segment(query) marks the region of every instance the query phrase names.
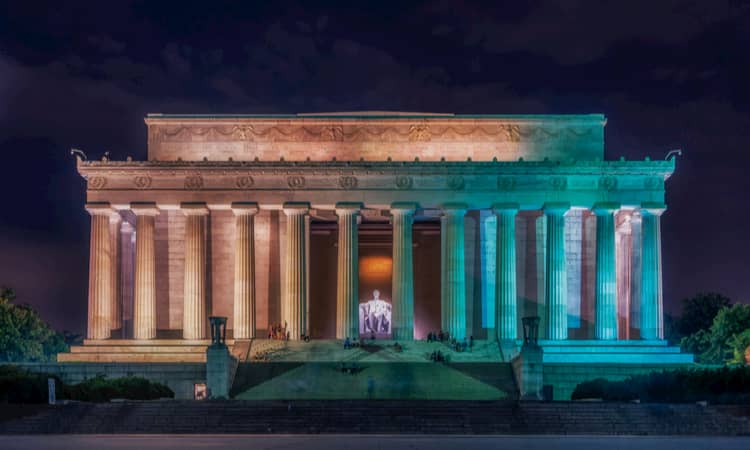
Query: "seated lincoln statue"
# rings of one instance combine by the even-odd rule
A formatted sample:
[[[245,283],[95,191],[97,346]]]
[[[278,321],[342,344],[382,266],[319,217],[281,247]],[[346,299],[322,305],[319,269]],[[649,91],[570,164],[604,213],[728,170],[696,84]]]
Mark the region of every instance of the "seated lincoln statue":
[[[377,289],[373,291],[373,298],[359,305],[360,329],[360,334],[367,334],[374,333],[377,335],[386,335],[391,333],[391,327],[392,307],[390,303],[384,300],[380,299],[380,293]]]

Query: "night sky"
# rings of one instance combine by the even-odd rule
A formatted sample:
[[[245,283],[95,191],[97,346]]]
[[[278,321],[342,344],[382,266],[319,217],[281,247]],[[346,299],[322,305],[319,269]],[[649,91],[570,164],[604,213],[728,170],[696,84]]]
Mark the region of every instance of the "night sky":
[[[89,215],[84,211],[85,183],[77,174],[69,148],[80,148],[96,159],[109,150],[113,159],[146,158],[146,129],[142,118],[148,113],[285,113],[355,110],[400,110],[486,114],[605,113],[607,158],[662,159],[670,149],[683,148],[674,176],[667,182],[667,212],[663,217],[664,295],[667,311],[677,311],[680,299],[702,291],[718,291],[737,301],[750,302],[750,145],[750,1],[632,1],[488,2],[327,1],[213,2],[98,1],[75,6],[77,2],[0,1],[0,284],[15,287],[20,302],[34,304],[55,328],[84,332],[86,313]]]

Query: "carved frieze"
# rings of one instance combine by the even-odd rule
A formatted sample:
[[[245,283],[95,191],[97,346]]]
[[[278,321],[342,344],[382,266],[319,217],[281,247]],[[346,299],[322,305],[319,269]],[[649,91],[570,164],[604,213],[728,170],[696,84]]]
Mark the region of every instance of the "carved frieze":
[[[88,188],[90,189],[97,190],[102,189],[106,186],[107,182],[107,178],[100,176],[96,176],[88,179]]]
[[[509,176],[500,176],[497,180],[497,186],[498,190],[505,191],[513,191],[516,185],[516,181],[515,177]]]
[[[644,180],[644,188],[648,190],[660,190],[664,188],[664,182],[663,178],[655,176],[650,177],[646,177]]]
[[[562,176],[557,176],[549,178],[549,184],[550,188],[556,191],[562,191],[567,189],[567,178]]]
[[[446,183],[447,187],[452,190],[458,190],[463,189],[465,184],[464,177],[460,175],[452,175],[447,178]]]
[[[146,175],[141,175],[133,177],[133,182],[134,186],[138,189],[147,189],[151,186],[152,182],[152,180],[150,176]]]
[[[288,186],[292,189],[301,189],[305,187],[305,178],[302,176],[291,176],[287,178],[287,182]]]
[[[404,175],[401,175],[396,177],[396,179],[395,183],[397,188],[400,189],[411,189],[413,184],[413,182],[412,177]]]
[[[247,125],[184,126],[154,125],[149,128],[149,139],[150,143],[191,141],[194,136],[211,141],[288,142],[361,142],[365,141],[380,142],[425,142],[433,140],[466,140],[493,141],[517,143],[523,141],[543,141],[552,139],[575,138],[582,138],[593,133],[593,127],[557,127],[548,125],[518,124],[500,124],[496,125],[484,124],[471,125],[467,124],[445,125],[411,124],[412,125],[374,124],[345,126],[332,124],[322,125]]]
[[[358,184],[358,180],[356,177],[352,176],[343,176],[339,178],[339,186],[343,189],[353,189],[357,188]]]
[[[235,184],[238,188],[242,189],[246,189],[251,187],[254,185],[254,181],[253,177],[249,176],[245,175],[247,176],[240,176],[236,177]]]
[[[611,191],[617,188],[618,181],[616,177],[610,176],[604,176],[599,178],[598,186],[600,190]]]
[[[196,174],[185,177],[184,186],[187,189],[195,190],[202,189],[204,185],[204,181],[201,175]]]

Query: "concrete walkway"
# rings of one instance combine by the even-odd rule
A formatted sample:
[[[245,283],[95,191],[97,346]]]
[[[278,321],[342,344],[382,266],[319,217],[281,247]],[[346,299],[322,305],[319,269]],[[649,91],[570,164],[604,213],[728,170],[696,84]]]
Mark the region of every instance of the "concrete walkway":
[[[638,437],[604,436],[591,437],[581,436],[397,436],[387,435],[333,435],[299,436],[277,435],[272,436],[200,435],[193,436],[175,435],[59,435],[55,436],[0,436],[0,448],[7,450],[22,450],[45,449],[55,450],[88,448],[104,450],[115,449],[134,449],[144,450],[178,448],[182,450],[197,449],[248,449],[259,450],[282,449],[331,450],[340,449],[375,450],[410,450],[499,449],[549,450],[566,449],[586,450],[590,449],[627,450],[671,449],[680,450],[706,449],[737,450],[750,448],[750,437]]]

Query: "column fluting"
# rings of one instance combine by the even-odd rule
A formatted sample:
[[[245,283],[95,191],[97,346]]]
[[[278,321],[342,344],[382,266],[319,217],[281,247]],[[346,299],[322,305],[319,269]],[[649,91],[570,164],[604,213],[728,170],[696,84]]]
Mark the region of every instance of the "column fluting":
[[[123,326],[122,317],[121,273],[121,232],[122,218],[119,213],[115,211],[110,217],[110,244],[111,262],[110,266],[111,272],[110,279],[111,287],[110,289],[112,302],[111,309],[111,319],[110,326],[112,330],[121,330]]]
[[[408,203],[394,203],[391,208],[393,229],[392,254],[392,328],[394,340],[409,341],[414,339],[414,294],[413,259],[413,237],[412,233],[413,219],[416,205]]]
[[[514,340],[518,337],[517,322],[517,289],[516,266],[516,233],[515,220],[519,207],[518,203],[504,203],[494,205],[493,211],[497,218],[496,272],[496,334],[498,340]]]
[[[136,216],[136,242],[135,259],[133,321],[133,339],[152,339],[156,337],[156,291],[155,278],[156,274],[155,259],[155,218],[160,213],[155,203],[131,204],[131,209]]]
[[[662,280],[661,245],[660,216],[666,209],[665,205],[657,203],[644,203],[641,208],[642,224],[642,249],[641,256],[642,280],[641,284],[640,333],[642,339],[663,339],[663,313]]]
[[[235,260],[233,333],[235,339],[250,339],[255,338],[255,283],[254,218],[259,209],[257,203],[232,203],[232,210],[236,218],[235,241]]]
[[[281,310],[281,317],[291,340],[299,340],[303,334],[307,334],[305,327],[305,311],[307,300],[307,275],[306,252],[307,230],[305,219],[309,211],[309,203],[286,203],[283,208],[286,218],[286,234],[284,268],[284,280]]]
[[[182,203],[181,208],[186,217],[185,224],[185,237],[184,242],[185,248],[183,310],[183,339],[192,340],[206,339],[206,324],[207,320],[206,301],[206,279],[207,275],[206,256],[206,222],[209,215],[209,211],[205,203]]]
[[[567,319],[567,279],[565,241],[565,215],[571,206],[567,203],[548,203],[543,206],[547,222],[545,292],[547,319],[547,339],[554,340],[564,340],[568,338]]]
[[[111,335],[112,304],[111,265],[111,257],[110,218],[113,211],[108,203],[89,203],[85,206],[91,217],[89,277],[88,309],[87,338],[92,339],[108,339]]]
[[[613,340],[618,338],[617,307],[615,244],[615,234],[614,213],[621,206],[616,203],[599,203],[594,206],[593,211],[596,216],[596,266],[595,289],[595,338],[603,340]]]
[[[340,203],[335,206],[338,219],[338,251],[337,274],[337,300],[336,335],[337,339],[354,338],[359,336],[358,306],[359,302],[358,297],[358,218],[362,205],[358,203]]]
[[[465,271],[464,238],[464,217],[466,213],[466,205],[460,204],[448,204],[443,207],[443,231],[445,236],[443,253],[444,259],[442,279],[445,313],[444,311],[442,328],[449,333],[451,338],[461,340],[466,337],[466,294]]]

